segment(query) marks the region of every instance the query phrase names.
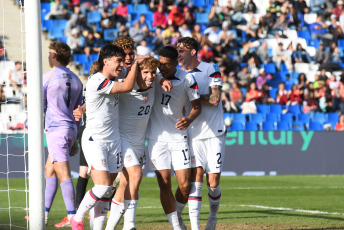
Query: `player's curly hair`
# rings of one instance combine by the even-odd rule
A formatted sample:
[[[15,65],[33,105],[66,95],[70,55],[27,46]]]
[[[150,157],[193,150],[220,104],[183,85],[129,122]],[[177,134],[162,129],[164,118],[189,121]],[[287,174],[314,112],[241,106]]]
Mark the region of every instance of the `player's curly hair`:
[[[134,40],[132,38],[128,37],[121,36],[121,37],[116,38],[113,42],[113,44],[117,46],[123,48],[121,49],[134,48],[135,44]]]
[[[144,59],[139,65],[139,66],[141,70],[145,68],[147,68],[151,70],[155,70],[160,67],[160,63],[156,58],[152,57],[148,57]]]
[[[190,37],[180,37],[176,43],[175,46],[176,48],[180,46],[181,44],[188,49],[193,50],[191,49],[195,49],[196,51],[196,53],[198,53],[198,49],[199,50],[197,41],[194,38]]]
[[[53,42],[49,45],[49,49],[51,49],[55,51],[56,53],[56,60],[62,64],[62,65],[67,66],[70,62],[72,58],[71,51],[70,47],[65,43],[61,42]]]

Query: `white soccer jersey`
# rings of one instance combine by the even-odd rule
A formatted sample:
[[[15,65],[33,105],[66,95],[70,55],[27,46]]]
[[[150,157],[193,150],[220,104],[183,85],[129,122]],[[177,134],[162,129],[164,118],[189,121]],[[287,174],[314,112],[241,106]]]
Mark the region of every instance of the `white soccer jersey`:
[[[120,139],[118,125],[119,121],[118,120],[119,111],[118,113],[119,94],[109,94],[114,84],[114,82],[110,80],[100,73],[96,73],[88,78],[85,97],[86,97],[86,115],[87,119],[86,126],[84,133],[87,133],[93,140],[97,140],[107,142],[112,142]]]
[[[171,81],[173,88],[170,93],[164,91],[160,85],[156,87],[155,95],[155,99],[150,120],[150,123],[147,134],[147,138],[160,141],[173,142],[179,142],[187,139],[187,135],[186,130],[182,131],[176,128],[176,124],[178,119],[184,117],[183,112],[183,108],[187,100],[188,101],[192,101],[199,98],[197,83],[190,73],[189,74],[182,70],[178,69],[173,78],[167,79]]]
[[[217,106],[212,105],[202,104],[202,112],[194,122],[189,126],[188,130],[188,134],[189,138],[196,139],[201,139],[219,136],[223,134],[226,130],[223,116],[222,102],[220,99],[220,104]],[[222,81],[220,71],[217,65],[203,62],[201,62],[196,68],[188,73],[192,75],[196,79],[199,89],[200,95],[204,95],[209,94],[209,87],[216,85],[222,86]],[[186,110],[188,114],[191,110],[191,104],[186,102]]]
[[[152,107],[153,105],[155,93],[155,83],[153,82],[152,86],[145,90],[139,88],[136,81],[132,92],[120,94],[119,105],[119,115],[120,121],[119,126],[121,137],[125,139],[130,143],[136,145],[143,145],[145,141],[145,136]]]

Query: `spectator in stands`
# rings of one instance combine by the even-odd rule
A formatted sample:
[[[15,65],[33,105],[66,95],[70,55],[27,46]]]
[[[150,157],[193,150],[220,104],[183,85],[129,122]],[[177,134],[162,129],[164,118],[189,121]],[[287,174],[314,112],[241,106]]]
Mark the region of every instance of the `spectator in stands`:
[[[91,53],[99,53],[101,48],[100,46],[99,48],[98,40],[99,36],[98,34],[94,34],[92,30],[89,30],[85,39],[84,47],[84,51],[87,56],[88,57],[89,57]]]
[[[341,114],[343,114],[344,112],[344,84],[342,84],[340,85],[339,94],[339,109]]]
[[[223,19],[222,13],[222,9],[223,9],[219,4],[218,0],[214,0],[213,4],[210,9],[209,15],[208,16],[209,22],[214,21],[219,21]]]
[[[341,62],[340,56],[340,52],[338,46],[337,47],[337,42],[333,41],[332,43],[331,41],[330,47],[327,51],[327,53],[326,58],[327,56],[327,62],[340,64]]]
[[[144,26],[145,27],[149,28],[149,24],[146,20],[146,15],[144,14],[140,14],[139,21],[141,30]]]
[[[239,112],[240,105],[241,105],[244,100],[242,92],[240,88],[239,87],[238,83],[234,82],[232,85],[232,88],[230,92],[229,93],[230,100],[229,107],[229,112]]]
[[[169,25],[162,33],[163,41],[164,39],[164,44],[166,45],[171,43],[171,39],[175,36],[175,27],[173,25]]]
[[[319,81],[319,80],[325,82],[326,82],[328,78],[326,73],[326,69],[325,68],[321,68],[320,70],[320,74],[319,75],[315,75],[314,80],[314,82]]]
[[[315,59],[317,63],[322,64],[326,63],[327,61],[327,57],[326,59],[327,54],[327,50],[326,52],[323,42],[320,42],[318,49],[316,51]]]
[[[232,13],[233,13],[230,7],[227,6],[222,9],[222,14],[221,12],[222,18],[223,19],[218,21],[222,24],[222,28],[228,27],[228,29],[232,27]]]
[[[121,16],[125,19],[127,20],[128,18],[128,7],[126,6],[124,1],[122,0],[118,2],[117,11],[116,10],[116,15]]]
[[[334,35],[334,41],[337,41],[338,38],[342,39],[343,37],[344,39],[344,36],[342,28],[340,24],[337,20],[337,16],[334,14],[332,14],[331,17],[331,25],[329,27],[329,32]]]
[[[17,61],[16,60],[14,69],[10,70],[9,73],[8,79],[10,83],[10,86],[15,87],[13,88],[18,89],[22,86],[23,82],[24,74],[23,76],[22,63],[19,61]]]
[[[164,39],[162,35],[161,28],[157,27],[154,33],[154,34],[153,38],[152,43],[154,46],[154,51],[156,52],[160,50],[164,45]]]
[[[237,35],[231,30],[229,30],[229,26],[227,26],[222,29],[219,34],[220,38],[220,43],[223,49],[223,52],[229,54],[237,54],[237,51],[231,48],[234,47],[239,46],[238,42],[236,41]]]
[[[281,32],[283,35],[283,31],[285,31],[288,27],[288,23],[286,14],[282,13],[278,18],[272,28],[273,32],[274,33],[276,34]]]
[[[245,65],[241,68],[243,69],[237,74],[238,79],[238,83],[240,86],[241,87],[247,87],[249,84],[251,80],[251,78],[248,72],[248,67],[249,66]]]
[[[249,0],[246,7],[246,12],[248,13],[255,14],[257,10],[257,7],[253,0]]]
[[[286,89],[285,88],[285,84],[284,82],[280,82],[278,86],[278,90],[276,96],[276,102],[282,105],[286,105],[288,102],[288,93]]]
[[[110,19],[117,28],[117,24],[120,23],[122,25],[123,25],[127,22],[127,18],[126,18],[121,15],[117,14],[117,11],[118,7],[114,7],[113,6],[112,11]]]
[[[271,15],[273,19],[273,23],[274,23],[277,17],[280,13],[281,10],[279,5],[275,3],[278,3],[273,0],[269,0],[269,5],[266,9],[266,13],[267,12],[271,13]]]
[[[273,61],[276,65],[277,69],[280,69],[281,64],[284,63],[286,64],[287,62],[287,54],[285,50],[283,48],[283,43],[278,43],[278,46],[274,56],[273,57]]]
[[[298,88],[301,92],[301,93],[303,96],[304,97],[305,92],[308,88],[309,82],[307,79],[305,74],[304,73],[300,73],[298,77]]]
[[[237,27],[242,30],[246,32],[246,34],[247,38],[251,38],[255,39],[257,37],[258,27],[259,27],[257,23],[256,24],[256,19],[253,15],[250,20],[247,24],[243,26],[244,25],[238,25]]]
[[[127,27],[123,24],[121,24],[119,29],[118,32],[118,37],[129,37],[129,31]]]
[[[260,92],[261,92],[261,96],[258,101],[259,104],[271,104],[275,103],[275,101],[271,96],[270,91],[270,87],[268,83],[265,83],[262,88]]]
[[[213,23],[210,23],[208,28],[204,30],[205,37],[205,41],[208,45],[212,47],[216,44],[219,44],[220,42],[220,37],[218,33],[217,33],[219,26],[220,25],[216,22],[211,22]]]
[[[294,7],[296,11],[303,13],[301,14],[305,14],[309,13],[309,9],[306,2],[304,1],[306,0],[297,0],[295,1],[294,2],[293,7]]]
[[[303,103],[302,94],[300,90],[299,90],[297,85],[295,84],[293,84],[291,89],[288,93],[288,104],[294,105],[298,104],[302,104]]]
[[[310,0],[310,12],[313,13],[317,13],[315,14],[321,13],[325,11],[326,4],[324,0]]]
[[[69,36],[73,28],[79,27],[78,26],[79,22],[82,15],[79,6],[74,6],[73,10],[73,14],[71,14],[70,18],[67,22],[65,29],[65,36]],[[80,32],[80,27],[79,30]]]
[[[268,48],[267,45],[267,43],[264,39],[263,41],[259,47],[257,51],[257,55],[259,56],[260,60],[260,62],[266,64],[270,62],[271,62],[271,61]]]
[[[271,74],[268,74],[266,73],[264,68],[261,68],[259,71],[259,76],[257,77],[256,84],[258,89],[261,90],[262,90],[264,84],[268,82],[267,81],[272,79],[272,78]]]
[[[295,30],[301,30],[304,24],[304,19],[302,13],[299,12],[294,9],[296,8],[291,7],[290,10],[290,14],[289,12],[287,19],[288,17],[288,28]]]
[[[140,25],[139,21],[135,21],[133,26],[131,28],[130,26],[129,33],[130,37],[134,40],[136,44],[140,44],[141,41],[145,38],[146,38],[148,32],[148,28],[146,26],[142,28],[140,28]]]
[[[199,56],[198,59],[199,61],[208,62],[213,62],[213,52],[210,50],[208,45],[206,43],[199,52]]]
[[[149,4],[149,10],[153,12],[156,12],[159,6],[163,4],[159,4],[163,1],[159,0],[151,0]],[[165,12],[165,9],[164,10]]]
[[[181,25],[178,29],[181,34],[182,37],[192,37],[192,35],[190,29],[189,29],[187,24],[185,23]]]
[[[190,8],[186,6],[183,9],[184,24],[185,22],[189,28],[192,28],[195,23],[195,19],[193,14]]]
[[[64,6],[61,2],[60,0],[55,0],[55,4],[52,4],[50,10],[50,11],[46,16],[45,18],[46,20],[51,19],[67,19],[68,15],[67,16],[67,11]]]
[[[140,45],[136,47],[136,55],[138,56],[143,55],[147,55],[152,56],[154,54],[152,50],[148,47],[147,46],[147,42],[144,38],[140,43]]]
[[[1,83],[0,85],[0,102],[5,102],[6,100],[5,93],[3,89],[3,85]]]
[[[312,39],[324,39],[324,42],[333,40],[333,35],[327,32],[328,26],[322,19],[322,15],[320,14],[318,14],[316,18],[316,22],[312,23],[310,26],[310,30]]]
[[[160,4],[162,5],[158,5],[158,7],[154,14],[153,15],[153,22],[152,26],[155,27],[160,27],[164,29],[165,29],[168,23],[167,18],[164,11],[164,5]]]
[[[78,28],[73,28],[71,32],[71,35],[68,36],[67,41],[68,46],[71,48],[72,54],[81,53],[83,53],[83,46],[82,41]]]
[[[310,90],[309,89],[308,94],[304,95],[306,96],[306,98],[303,102],[303,113],[311,113],[311,114],[315,112],[319,111],[319,103],[316,97],[315,98],[315,94],[314,90]]]
[[[296,49],[292,54],[292,60],[293,64],[298,63],[310,63],[312,60],[310,56],[306,50],[304,49],[300,43],[298,43],[296,47]]]
[[[109,13],[107,9],[104,9],[101,14],[101,16],[100,27],[104,29],[109,29],[116,28],[116,21],[111,20],[111,15],[110,17]]]
[[[344,2],[341,0],[339,0],[337,3],[336,7],[332,10],[334,11],[332,11],[334,15],[338,18],[340,17],[343,11],[343,6]]]
[[[173,45],[177,42],[180,37],[182,37],[180,32],[178,31],[177,30],[174,34],[174,35],[171,39],[171,40],[170,44]]]
[[[7,59],[5,49],[1,40],[0,41],[0,61],[6,61]]]
[[[242,45],[242,49],[240,51],[240,55],[243,63],[248,63],[251,58],[253,58],[258,65],[259,67],[260,61],[260,60],[258,56],[254,50],[253,51],[253,47],[251,47],[252,43],[247,42],[243,42]]]
[[[252,113],[257,113],[256,102],[261,96],[261,92],[257,89],[256,84],[255,82],[251,82],[247,90],[245,98],[245,102],[242,105],[242,112],[243,114]]]
[[[193,38],[197,41],[199,46],[202,47],[204,43],[204,39],[203,35],[201,31],[201,28],[199,24],[195,24],[191,33]]]
[[[264,39],[268,37],[268,31],[269,27],[267,26],[265,21],[264,18],[265,17],[260,17],[259,20],[257,33],[257,37],[261,39]]]
[[[341,114],[339,117],[338,123],[336,124],[335,129],[337,131],[344,131],[344,114]]]
[[[326,82],[326,86],[327,85],[331,92],[332,101],[334,105],[340,104],[339,103],[337,100],[339,100],[340,96],[339,97],[340,87],[342,84],[342,82],[338,80],[337,81],[336,75],[332,73],[330,79],[329,78]]]
[[[240,1],[242,0],[238,0],[232,8],[231,1],[228,1],[227,6],[228,7],[232,10],[233,10],[232,17],[232,21],[234,25],[238,25],[245,21],[244,16],[243,18],[244,9],[245,11],[245,6],[243,2]]]
[[[223,52],[223,48],[222,48],[221,44],[217,44],[213,50],[212,49],[213,55],[213,61],[217,63],[221,63],[225,60],[226,56],[227,55]]]
[[[174,6],[171,10],[169,14],[168,15],[168,24],[171,25],[175,26],[179,26],[183,24],[185,20],[184,16],[180,9],[179,10],[177,6]]]
[[[267,33],[270,34],[271,34],[272,28],[275,23],[276,19],[276,18],[268,8],[266,11],[265,17],[264,15],[263,18],[264,26],[268,27],[267,28]]]

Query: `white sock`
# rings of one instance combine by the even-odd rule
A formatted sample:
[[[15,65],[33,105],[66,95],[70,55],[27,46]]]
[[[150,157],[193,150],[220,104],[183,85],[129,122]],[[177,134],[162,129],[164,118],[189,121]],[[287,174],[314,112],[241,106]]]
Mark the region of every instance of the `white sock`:
[[[203,183],[201,182],[192,182],[190,186],[190,191],[188,200],[189,206],[189,215],[190,219],[191,227],[192,230],[199,230],[199,220],[201,207],[202,201],[202,189]]]
[[[124,203],[121,203],[113,199],[111,205],[110,215],[107,222],[106,229],[104,230],[114,230],[117,226],[121,219],[125,211],[125,207]]]
[[[219,184],[216,188],[212,188],[208,187],[208,191],[209,205],[210,210],[209,214],[209,218],[215,218],[217,217],[217,213],[219,208],[221,195],[221,189]]]
[[[110,197],[103,197],[102,199],[97,202],[94,208],[94,213],[93,228],[91,229],[96,230],[102,230],[109,210],[109,203]]]
[[[48,218],[49,212],[47,211],[45,211],[45,218]]]
[[[96,185],[86,193],[81,203],[80,204],[76,214],[75,213],[74,220],[78,222],[79,222],[83,221],[85,214],[93,207],[94,207],[97,202],[104,196],[109,197],[111,193],[112,189],[112,186]]]
[[[126,212],[125,210],[124,224],[123,228],[124,230],[129,229],[135,228],[136,208],[137,210],[138,200],[125,200]]]
[[[178,219],[177,212],[177,211],[170,213],[166,215],[173,229],[174,230],[181,230]]]
[[[177,215],[180,216],[181,216],[182,213],[184,208],[186,205],[186,203],[184,204],[177,201],[176,202],[176,207]]]

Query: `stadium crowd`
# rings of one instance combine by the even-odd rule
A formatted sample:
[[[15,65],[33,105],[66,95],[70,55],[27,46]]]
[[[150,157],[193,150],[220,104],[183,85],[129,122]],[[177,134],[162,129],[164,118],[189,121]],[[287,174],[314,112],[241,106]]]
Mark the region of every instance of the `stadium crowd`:
[[[233,113],[250,114],[244,118],[251,121],[251,114],[261,113],[265,116],[266,112],[261,105],[280,104],[282,109],[278,116],[278,121],[282,120],[282,113],[292,113],[289,129],[293,129],[291,122],[298,120],[304,114],[308,114],[310,119],[322,124],[329,122],[334,130],[340,114],[344,112],[344,78],[342,77],[344,38],[343,30],[344,22],[343,1],[329,0],[271,0],[267,1],[253,0],[208,0],[204,1],[168,0],[106,0],[102,1],[96,0],[43,0],[41,4],[42,22],[42,29],[47,31],[48,39],[66,42],[73,49],[74,63],[80,69],[80,73],[87,75],[92,62],[97,59],[100,48],[120,36],[129,36],[134,39],[136,46],[136,55],[156,55],[159,50],[166,45],[174,45],[179,37],[193,36],[198,41],[200,48],[198,59],[201,61],[217,63],[220,68],[223,81],[222,94],[224,109],[230,119],[229,125],[236,121]],[[325,113],[320,120],[312,119],[314,113]],[[328,118],[327,113],[336,113],[334,122]],[[289,110],[293,105],[298,105],[296,112]],[[305,124],[305,129],[309,128],[309,123]],[[245,129],[245,124],[238,129]],[[262,130],[262,123],[257,127]]]

